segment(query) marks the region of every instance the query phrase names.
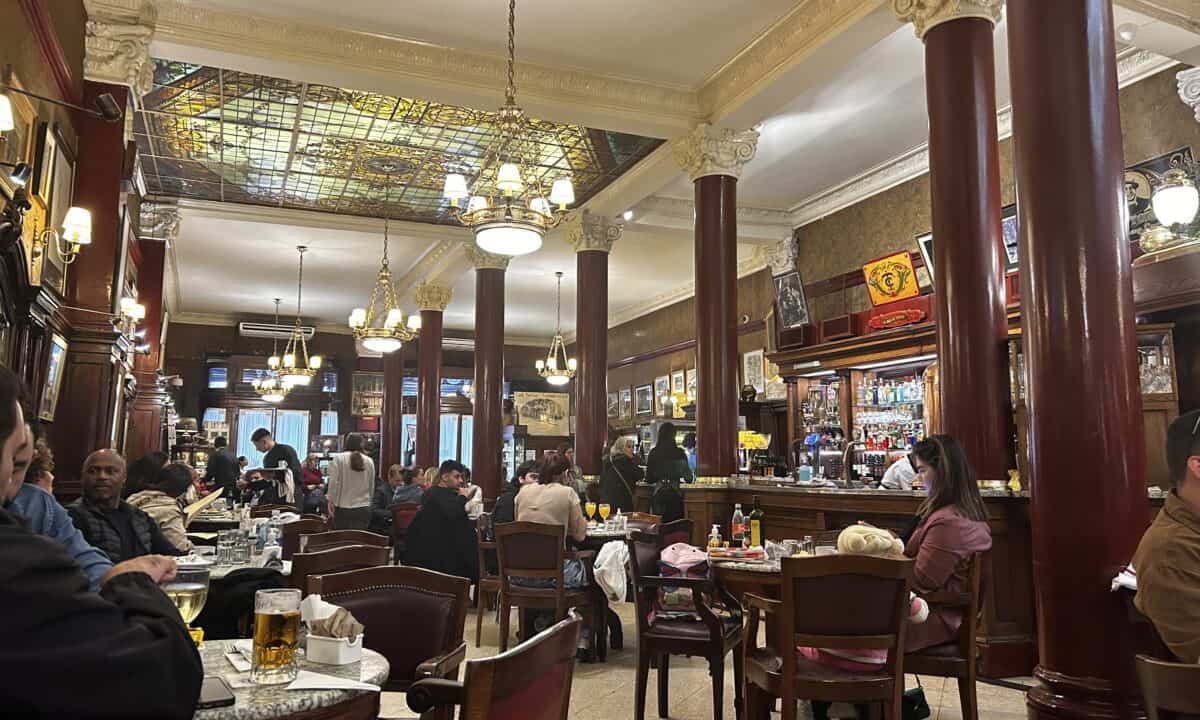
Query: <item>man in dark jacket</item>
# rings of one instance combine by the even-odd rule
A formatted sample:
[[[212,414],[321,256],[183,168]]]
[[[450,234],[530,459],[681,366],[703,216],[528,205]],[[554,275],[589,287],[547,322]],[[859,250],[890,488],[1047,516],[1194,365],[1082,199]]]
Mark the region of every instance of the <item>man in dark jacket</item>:
[[[475,524],[466,514],[466,497],[462,490],[464,465],[448,459],[440,465],[438,483],[424,493],[421,508],[407,530],[404,563],[474,580],[478,580],[478,560]]]
[[[93,452],[85,460],[82,476],[83,496],[67,508],[72,520],[89,544],[105,552],[114,563],[150,554],[169,555],[185,555],[164,537],[157,523],[144,512],[121,499],[121,492],[125,482],[125,460],[114,450],[105,449]]]
[[[303,471],[296,450],[291,446],[276,442],[267,428],[259,428],[251,435],[251,439],[258,451],[264,453],[262,464],[263,468],[276,469],[282,464],[291,472],[295,493],[294,497],[297,507],[297,512],[304,512],[303,504],[304,500],[303,477]]]
[[[227,439],[223,436],[218,436],[213,443],[215,451],[208,457],[204,479],[205,484],[210,488],[224,488],[223,498],[234,499],[237,495],[236,483],[239,473],[237,457],[227,448]]]
[[[526,484],[537,483],[539,479],[538,463],[534,461],[525,461],[518,469],[512,482],[506,484],[502,487],[500,496],[496,500],[492,515],[493,523],[505,523],[515,521],[515,499],[522,486]]]
[[[144,557],[115,566],[105,577],[100,593],[89,592],[87,578],[60,544],[29,532],[17,517],[0,507],[0,638],[0,704],[6,717],[96,718],[100,717],[186,719],[194,715],[203,674],[201,660],[176,608],[157,585],[174,577],[174,561],[163,557]],[[13,477],[13,458],[25,437],[23,417],[17,399],[19,386],[15,374],[0,366],[0,495],[6,505]]]

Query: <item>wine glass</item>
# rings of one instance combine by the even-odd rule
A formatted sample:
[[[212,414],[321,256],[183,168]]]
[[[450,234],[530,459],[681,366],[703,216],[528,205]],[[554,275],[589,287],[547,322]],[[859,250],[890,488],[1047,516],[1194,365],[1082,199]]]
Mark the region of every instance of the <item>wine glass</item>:
[[[595,520],[594,519],[597,508],[597,504],[592,501],[587,501],[585,505],[586,516],[589,521]]]
[[[203,630],[199,628],[191,629],[190,624],[198,617],[206,602],[210,584],[210,573],[208,567],[179,566],[174,579],[162,585],[162,589],[177,608],[195,643],[199,646],[203,639]]]
[[[607,523],[608,518],[611,512],[611,506],[607,503],[603,503],[598,506],[599,513],[604,522]]]

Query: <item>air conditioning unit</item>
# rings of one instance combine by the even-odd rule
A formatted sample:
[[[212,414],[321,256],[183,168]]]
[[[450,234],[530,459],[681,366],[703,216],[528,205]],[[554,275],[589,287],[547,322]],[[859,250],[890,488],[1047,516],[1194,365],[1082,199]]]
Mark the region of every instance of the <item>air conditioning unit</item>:
[[[445,337],[442,341],[443,350],[474,352],[475,345],[474,340],[469,338],[455,338]]]
[[[239,334],[244,337],[286,340],[290,337],[294,329],[294,325],[279,325],[268,323],[242,322],[237,325]],[[311,340],[315,332],[315,328],[311,326],[301,326],[301,332],[305,340]]]

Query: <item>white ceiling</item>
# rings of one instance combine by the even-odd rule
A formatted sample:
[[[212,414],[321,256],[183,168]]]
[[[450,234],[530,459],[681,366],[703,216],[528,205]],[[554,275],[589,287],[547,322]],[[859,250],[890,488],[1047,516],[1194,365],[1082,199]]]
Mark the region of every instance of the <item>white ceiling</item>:
[[[518,60],[690,87],[696,86],[796,5],[796,0],[754,0],[745,3],[720,0],[611,0],[600,2],[552,0],[519,0],[516,10]],[[324,0],[204,0],[192,4],[206,4],[336,28],[395,37],[502,56],[506,53],[507,3],[502,0],[403,0],[356,0],[334,4]]]

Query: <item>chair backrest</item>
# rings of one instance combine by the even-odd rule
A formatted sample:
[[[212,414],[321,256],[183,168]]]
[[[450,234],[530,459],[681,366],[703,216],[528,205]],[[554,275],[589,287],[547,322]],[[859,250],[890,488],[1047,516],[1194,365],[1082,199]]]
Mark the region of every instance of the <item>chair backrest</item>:
[[[648,531],[632,531],[627,541],[629,571],[637,616],[639,632],[644,632],[647,628],[649,616],[654,609],[654,602],[658,592],[657,586],[644,587],[640,578],[660,575],[659,561],[662,548],[674,543],[665,543],[665,538],[670,536]],[[690,531],[690,521],[685,520],[667,524],[672,526],[679,522],[686,522]]]
[[[1143,655],[1138,655],[1135,660],[1139,680],[1149,720],[1167,720],[1178,715],[1200,715],[1200,665],[1177,663],[1159,660]]]
[[[527,522],[501,523],[494,528],[501,579],[507,591],[510,576],[526,578],[557,578],[557,587],[562,588],[563,556],[565,530],[564,526]]]
[[[460,718],[487,718],[491,720],[565,720],[568,714],[576,652],[582,621],[573,615],[509,651],[493,657],[467,661],[464,680],[465,695]]]
[[[903,636],[909,609],[909,592],[913,571],[913,560],[891,559],[859,555],[833,555],[809,558],[782,558],[783,636],[796,635],[796,645],[850,649],[888,649],[891,656],[902,654]]]
[[[681,542],[688,543],[692,543],[693,524],[692,520],[684,518],[665,523],[658,524],[655,530],[660,539],[660,548],[666,547],[673,544]]]
[[[649,513],[635,512],[630,512],[625,515],[629,522],[642,523],[648,525],[659,525],[662,521],[662,516]]]
[[[304,595],[309,594],[308,585],[309,576],[326,574],[387,565],[390,548],[364,545],[356,545],[308,553],[298,553],[293,556],[290,583],[291,587],[301,589]]]
[[[409,526],[419,511],[421,507],[419,503],[401,503],[390,506],[393,519],[393,535],[397,538],[402,538],[406,533]]]
[[[350,545],[367,545],[383,547],[390,547],[391,540],[388,536],[361,530],[335,530],[311,534],[305,534],[300,536],[298,551],[303,552],[312,552]]]
[[[262,504],[256,506],[251,509],[251,518],[270,517],[275,509],[281,512],[290,512],[295,511],[296,507],[283,504]]]
[[[480,579],[495,579],[495,575],[491,572],[490,567],[498,567],[498,563],[494,566],[489,566],[488,561],[489,555],[495,559],[497,551],[497,546],[494,540],[494,527],[491,513],[484,512],[476,520],[478,563]]]
[[[455,649],[462,643],[470,586],[469,580],[415,567],[383,566],[309,577],[310,592],[321,594],[322,599],[347,609],[364,625],[364,646],[385,656],[391,666],[386,690],[405,691],[416,678],[415,671],[420,664]]]
[[[282,525],[282,536],[281,543],[283,559],[291,559],[299,550],[300,536],[322,533],[328,530],[328,523],[322,519],[315,520],[311,519],[301,519]]]

